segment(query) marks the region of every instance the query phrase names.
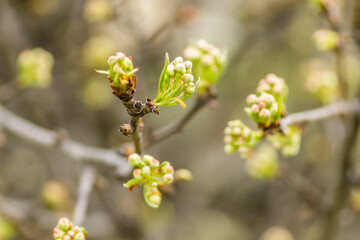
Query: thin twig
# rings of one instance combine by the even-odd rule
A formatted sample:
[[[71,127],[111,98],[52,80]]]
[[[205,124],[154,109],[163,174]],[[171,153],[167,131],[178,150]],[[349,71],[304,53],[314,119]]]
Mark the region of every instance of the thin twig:
[[[284,162],[281,162],[281,172],[280,179],[293,190],[298,193],[301,198],[305,201],[314,209],[318,209],[321,211],[325,211],[327,207],[324,200],[322,192],[310,181],[308,179],[297,172]]]
[[[116,169],[119,176],[125,176],[131,171],[131,167],[128,164],[126,159],[113,150],[106,149],[88,146],[70,139],[60,139],[57,132],[46,129],[36,125],[33,123],[18,116],[11,112],[1,105],[0,106],[0,124],[5,129],[25,140],[29,142],[34,143],[43,147],[52,148],[57,148],[69,156],[73,159],[81,161],[85,161],[103,164]]]
[[[151,134],[151,136],[146,139],[143,144],[143,148],[147,148],[166,139],[171,136],[181,131],[193,118],[204,106],[206,106],[208,99],[204,98],[198,98],[196,102],[190,111],[185,114],[181,119],[175,122],[170,124],[163,127]]]
[[[75,208],[74,209],[73,217],[73,221],[75,225],[82,225],[83,222],[85,218],[87,209],[88,208],[89,198],[90,194],[92,190],[95,178],[96,173],[95,168],[89,165],[85,164],[83,167],[79,183],[78,192],[78,197]]]
[[[344,115],[348,115],[360,112],[360,102],[357,98],[352,100],[339,102],[329,105],[311,110],[297,113],[291,114],[281,120],[280,128],[284,129],[287,126],[291,124],[295,124],[319,121],[330,118],[335,116]]]

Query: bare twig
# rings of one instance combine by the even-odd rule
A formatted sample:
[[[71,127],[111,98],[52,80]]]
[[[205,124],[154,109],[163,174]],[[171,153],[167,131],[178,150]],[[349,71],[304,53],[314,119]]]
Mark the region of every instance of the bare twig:
[[[327,209],[327,205],[324,200],[322,192],[310,181],[308,179],[297,172],[284,162],[281,162],[281,172],[280,179],[293,190],[298,193],[300,197],[310,205],[314,209],[319,209],[320,211],[324,211]]]
[[[116,151],[112,150],[88,146],[70,139],[65,139],[61,140],[58,136],[57,132],[46,129],[36,125],[33,123],[18,116],[11,112],[1,105],[0,106],[0,124],[5,129],[11,132],[21,138],[32,143],[45,147],[59,149],[75,160],[86,161],[103,164],[117,169],[117,174],[120,176],[125,176],[130,172],[131,168],[127,163],[126,159],[118,154]]]
[[[349,115],[360,112],[360,102],[357,98],[352,100],[339,102],[326,106],[311,110],[297,113],[291,114],[281,120],[280,128],[284,129],[287,126],[291,124],[295,124],[319,121],[336,116],[343,115]]]
[[[86,211],[88,206],[89,198],[90,194],[92,190],[95,178],[96,173],[95,168],[89,165],[85,164],[83,167],[79,183],[78,192],[78,197],[75,208],[74,209],[73,217],[73,221],[75,225],[82,225],[86,215]]]
[[[145,148],[147,148],[166,139],[176,133],[180,132],[193,118],[207,103],[210,100],[206,98],[198,98],[196,102],[190,111],[185,114],[181,119],[175,122],[165,126],[161,128],[153,133],[152,133],[150,137],[144,141],[143,146]]]

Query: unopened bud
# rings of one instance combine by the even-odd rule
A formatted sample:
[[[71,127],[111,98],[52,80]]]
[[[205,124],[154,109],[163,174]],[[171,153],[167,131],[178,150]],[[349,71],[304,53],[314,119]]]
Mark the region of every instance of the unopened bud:
[[[149,166],[144,166],[141,170],[141,172],[142,176],[147,177],[149,177],[151,173],[151,170]]]
[[[186,83],[192,83],[194,80],[194,78],[192,74],[188,73],[187,73],[183,75],[183,81]]]
[[[69,235],[65,235],[63,238],[63,240],[71,240],[71,237]]]
[[[151,161],[154,160],[154,157],[150,155],[147,155],[147,154],[143,156],[143,160],[146,165],[150,165]]]
[[[158,194],[154,194],[150,196],[149,199],[150,202],[157,206],[159,206],[161,202],[161,196],[157,195]]]
[[[256,114],[257,113],[258,113],[260,109],[258,105],[257,104],[253,104],[251,107],[251,111]]]
[[[176,72],[182,73],[182,74],[186,72],[186,69],[184,63],[178,63],[174,66],[176,67],[174,68]]]
[[[80,232],[81,233],[78,233],[76,234],[74,239],[77,240],[85,240],[85,238],[84,234]]]
[[[261,110],[259,114],[260,117],[263,118],[269,118],[271,115],[270,111],[267,109],[265,108]]]
[[[70,220],[64,217],[62,218],[58,221],[58,223],[57,227],[61,229],[62,230],[66,231],[70,228],[72,224]]]
[[[224,148],[224,152],[228,154],[234,153],[236,150],[237,149],[234,145],[230,144],[225,144]]]
[[[175,66],[171,64],[170,63],[167,67],[166,73],[171,76],[174,76],[175,72],[174,70]]]
[[[190,61],[185,61],[184,64],[185,64],[186,72],[191,72],[192,70],[192,62]]]
[[[54,239],[62,239],[62,238],[65,234],[66,233],[62,230],[56,227],[56,228],[53,229],[53,235]]]
[[[133,174],[134,178],[138,180],[142,180],[143,178],[141,174],[141,170],[139,169],[135,169],[133,172]]]
[[[246,101],[248,104],[253,104],[257,102],[257,96],[255,94],[251,94],[247,96]]]
[[[168,173],[169,174],[165,174],[163,177],[163,182],[166,184],[171,184],[173,181],[173,175]]]
[[[139,155],[135,153],[133,154],[131,154],[128,158],[129,164],[132,166],[137,166],[141,163],[141,159],[140,155]]]
[[[150,167],[154,169],[154,168],[158,168],[160,165],[160,163],[157,159],[153,159],[150,163]]]

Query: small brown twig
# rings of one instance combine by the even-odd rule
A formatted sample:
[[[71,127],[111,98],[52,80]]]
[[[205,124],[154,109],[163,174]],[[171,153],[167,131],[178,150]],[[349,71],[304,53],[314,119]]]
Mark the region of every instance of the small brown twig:
[[[299,196],[311,206],[314,210],[318,209],[322,212],[326,211],[327,207],[328,207],[326,203],[322,193],[313,183],[290,167],[289,165],[282,161],[281,168],[280,179],[288,186],[292,189],[299,194]]]
[[[175,122],[165,126],[164,127],[157,130],[153,133],[144,141],[143,146],[145,148],[147,148],[166,139],[171,136],[181,131],[195,116],[210,100],[214,100],[215,99],[215,95],[208,95],[205,97],[199,97],[189,112],[186,113],[182,118]]]

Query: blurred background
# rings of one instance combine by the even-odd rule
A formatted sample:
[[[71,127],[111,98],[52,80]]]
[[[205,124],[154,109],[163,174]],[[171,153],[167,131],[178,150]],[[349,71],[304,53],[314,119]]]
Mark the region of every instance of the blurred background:
[[[313,71],[335,71],[334,54],[318,52],[313,40],[313,32],[328,25],[305,0],[199,0],[195,1],[163,0],[0,0],[0,100],[2,104],[20,116],[48,129],[66,129],[70,137],[85,144],[107,148],[115,148],[132,140],[118,132],[119,126],[130,119],[120,101],[112,95],[106,76],[95,73],[94,69],[107,69],[107,57],[119,50],[133,57],[134,67],[139,67],[136,99],[143,100],[156,97],[158,81],[166,52],[173,58],[181,56],[184,48],[191,42],[201,38],[229,51],[228,67],[217,87],[218,105],[216,109],[207,108],[199,113],[184,131],[146,150],[161,161],[170,161],[175,168],[187,168],[193,173],[194,181],[177,183],[174,193],[165,195],[161,207],[155,210],[148,207],[143,200],[140,187],[129,193],[122,185],[127,179],[116,179],[111,170],[100,165],[96,187],[91,194],[88,212],[84,224],[89,232],[88,239],[201,240],[263,239],[268,240],[317,239],[323,219],[280,180],[262,181],[252,179],[246,172],[243,161],[237,154],[225,155],[223,149],[223,130],[229,120],[240,119],[252,127],[256,127],[243,111],[247,95],[254,92],[259,80],[269,73],[274,73],[284,78],[289,86],[290,92],[287,104],[289,113],[320,107],[323,103],[308,88],[308,79]],[[71,217],[76,197],[81,164],[54,150],[37,147],[3,131],[0,138],[0,197],[0,239],[52,239],[52,230],[60,216]],[[343,132],[336,118],[324,122],[311,124],[305,128],[299,156],[282,159],[309,179],[325,193],[332,193],[337,175],[339,150]],[[53,54],[54,64],[51,83],[45,88],[22,87],[17,84],[17,57],[23,50],[40,47]],[[359,198],[340,212],[340,228],[338,240],[359,240],[360,229]],[[145,124],[144,134],[174,121],[188,111],[178,106],[161,108],[160,115],[150,114],[143,119]],[[347,78],[353,87],[360,77],[359,56],[354,44],[350,43],[347,49]],[[5,214],[14,207],[24,214],[20,221]],[[351,11],[339,1],[342,13],[348,17]],[[360,26],[359,14],[355,18],[353,29]],[[194,97],[186,103],[191,107]]]

